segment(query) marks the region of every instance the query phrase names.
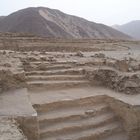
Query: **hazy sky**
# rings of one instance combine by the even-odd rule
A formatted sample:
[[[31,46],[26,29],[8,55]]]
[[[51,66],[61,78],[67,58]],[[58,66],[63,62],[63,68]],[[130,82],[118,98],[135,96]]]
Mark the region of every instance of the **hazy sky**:
[[[58,9],[66,13],[79,16],[95,22],[102,23],[109,25],[118,24],[123,24],[132,20],[140,20],[140,0],[1,0],[0,3],[0,15],[7,15],[15,11],[28,7],[35,7],[40,6],[47,7],[51,8]]]

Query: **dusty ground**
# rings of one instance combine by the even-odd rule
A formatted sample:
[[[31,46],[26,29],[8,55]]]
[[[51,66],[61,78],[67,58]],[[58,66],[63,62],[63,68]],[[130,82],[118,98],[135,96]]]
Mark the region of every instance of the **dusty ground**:
[[[27,138],[23,135],[22,131],[18,128],[16,122],[13,120],[6,118],[0,118],[0,140],[27,140]]]

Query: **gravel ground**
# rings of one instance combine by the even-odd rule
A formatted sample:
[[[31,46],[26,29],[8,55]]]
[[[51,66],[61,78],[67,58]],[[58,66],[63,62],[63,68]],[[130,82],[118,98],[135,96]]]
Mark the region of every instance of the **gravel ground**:
[[[22,131],[18,128],[16,122],[13,120],[5,118],[0,118],[0,140],[27,140],[27,138],[23,135]]]

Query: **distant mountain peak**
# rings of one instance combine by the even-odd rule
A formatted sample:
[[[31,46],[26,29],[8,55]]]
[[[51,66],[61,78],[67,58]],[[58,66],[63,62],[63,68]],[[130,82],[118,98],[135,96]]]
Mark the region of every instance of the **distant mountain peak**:
[[[117,28],[113,27],[114,28],[124,33],[129,35],[130,36],[131,36],[136,39],[140,39],[140,20],[133,20],[135,21],[131,21],[125,24],[118,26],[115,27]]]

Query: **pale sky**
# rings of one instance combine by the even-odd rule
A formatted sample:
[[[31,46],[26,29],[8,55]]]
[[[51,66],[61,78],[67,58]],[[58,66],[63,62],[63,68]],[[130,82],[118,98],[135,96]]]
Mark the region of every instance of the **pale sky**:
[[[140,20],[140,0],[0,0],[0,16],[5,15],[7,15],[18,10],[29,7],[36,7],[41,6],[56,9],[58,9],[65,13],[74,15],[82,17],[94,22],[106,24],[106,25],[123,24],[133,20]]]

